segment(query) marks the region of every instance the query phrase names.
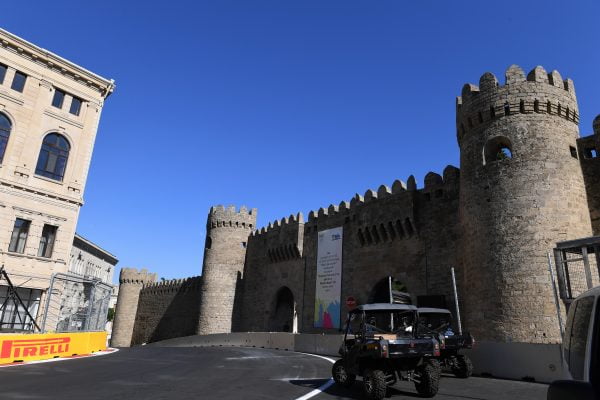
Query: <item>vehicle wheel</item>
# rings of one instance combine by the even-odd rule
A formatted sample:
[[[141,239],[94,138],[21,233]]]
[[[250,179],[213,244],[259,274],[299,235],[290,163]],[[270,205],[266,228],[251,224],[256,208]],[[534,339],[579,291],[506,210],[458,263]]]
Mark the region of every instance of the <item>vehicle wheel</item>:
[[[415,381],[415,387],[418,393],[423,397],[434,397],[438,392],[441,369],[439,362],[435,360],[428,360],[415,370],[416,377],[419,381]]]
[[[458,355],[454,364],[455,365],[452,371],[455,376],[459,378],[467,378],[472,375],[473,367],[471,360],[465,355]]]
[[[355,381],[356,375],[348,373],[345,367],[342,359],[335,362],[332,368],[332,375],[335,382],[337,384],[344,387],[348,387],[352,386]]]
[[[386,396],[387,390],[386,377],[384,372],[380,370],[366,370],[363,380],[365,392],[368,399],[375,400],[382,400]]]

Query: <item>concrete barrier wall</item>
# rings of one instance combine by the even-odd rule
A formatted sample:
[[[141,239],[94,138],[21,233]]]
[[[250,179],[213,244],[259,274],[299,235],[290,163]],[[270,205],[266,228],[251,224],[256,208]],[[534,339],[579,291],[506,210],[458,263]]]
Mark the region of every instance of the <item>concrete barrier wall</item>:
[[[565,379],[562,366],[561,346],[557,344],[506,343],[478,342],[475,349],[463,351],[472,359],[474,367],[474,373],[509,379],[533,379],[538,382],[548,383],[560,379]]]
[[[472,359],[474,367],[474,373],[478,375],[489,375],[494,377],[519,380],[528,379],[548,383],[558,379],[563,379],[561,352],[560,345],[554,345],[519,343],[504,343],[478,342],[475,349],[463,351]],[[219,334],[200,336],[191,336],[166,340],[149,344],[150,346],[179,347],[225,346],[268,348],[293,351],[330,356],[339,356],[338,352],[344,335],[302,334],[255,332],[243,333]]]

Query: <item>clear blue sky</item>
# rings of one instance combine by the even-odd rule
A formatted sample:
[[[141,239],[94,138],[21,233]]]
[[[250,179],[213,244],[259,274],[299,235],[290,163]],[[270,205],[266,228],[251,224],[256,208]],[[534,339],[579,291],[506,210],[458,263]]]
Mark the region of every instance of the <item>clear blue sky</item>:
[[[528,71],[539,64],[574,80],[580,106],[582,135],[591,134],[591,121],[600,111],[600,32],[598,25],[600,2],[592,0],[571,2],[537,1],[425,1],[383,0],[372,1],[281,0],[147,1],[106,0],[99,2],[4,0],[0,26],[118,83],[115,94],[108,99],[102,117],[77,231],[118,256],[121,266],[147,267],[166,279],[200,275],[207,213],[212,204],[242,204],[259,209],[259,227],[287,215],[336,204],[366,190],[414,174],[420,187],[427,171],[441,172],[447,164],[459,165],[455,129],[455,99],[465,82],[477,83],[482,72],[492,71],[503,81],[504,70],[514,62]]]

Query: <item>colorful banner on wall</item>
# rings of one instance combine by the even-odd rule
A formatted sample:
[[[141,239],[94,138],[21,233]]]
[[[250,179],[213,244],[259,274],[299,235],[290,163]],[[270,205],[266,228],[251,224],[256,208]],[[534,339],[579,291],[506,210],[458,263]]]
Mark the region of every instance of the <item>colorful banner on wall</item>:
[[[340,315],[342,264],[342,253],[343,231],[342,227],[330,229],[318,232],[317,264],[316,285],[315,306],[314,327],[321,328],[340,329]]]

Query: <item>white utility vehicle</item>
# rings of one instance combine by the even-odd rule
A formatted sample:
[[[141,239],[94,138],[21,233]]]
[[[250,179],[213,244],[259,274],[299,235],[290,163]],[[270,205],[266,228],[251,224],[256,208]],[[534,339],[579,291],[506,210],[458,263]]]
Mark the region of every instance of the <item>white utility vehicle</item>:
[[[563,365],[569,379],[555,381],[550,385],[547,395],[547,400],[589,400],[600,399],[600,287],[596,287],[580,295],[571,303],[567,318],[567,322],[563,339]]]

